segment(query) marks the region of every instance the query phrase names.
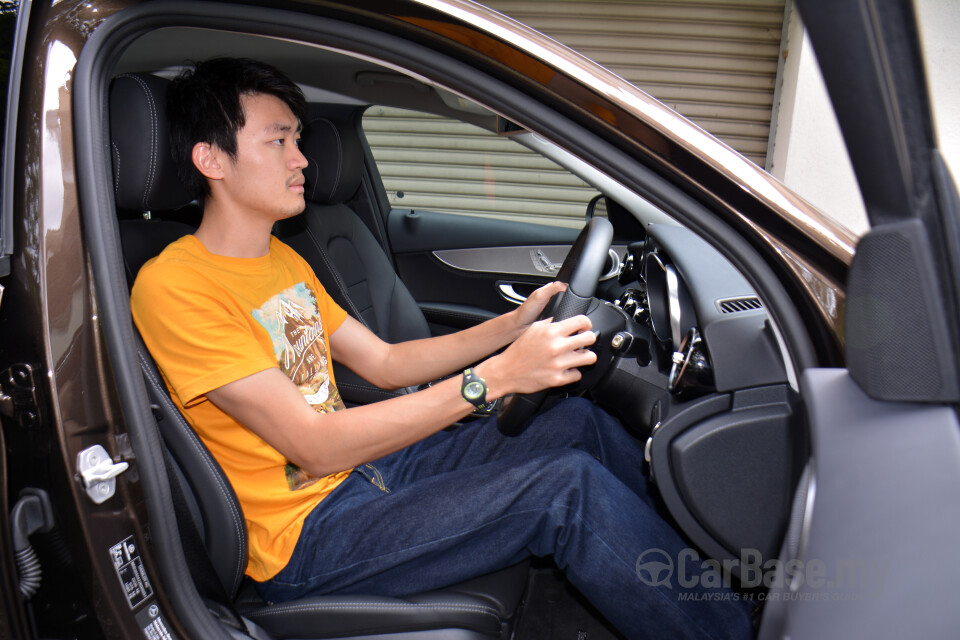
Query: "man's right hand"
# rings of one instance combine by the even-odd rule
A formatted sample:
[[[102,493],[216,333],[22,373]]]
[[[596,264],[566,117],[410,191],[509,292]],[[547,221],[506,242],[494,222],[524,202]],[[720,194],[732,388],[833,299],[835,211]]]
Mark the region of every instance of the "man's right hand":
[[[543,389],[571,384],[581,379],[581,373],[577,368],[595,363],[597,358],[596,354],[586,348],[596,341],[591,322],[586,316],[580,315],[553,323],[551,319],[534,322],[520,337],[501,353],[490,358],[476,367],[477,372],[486,382],[488,389],[488,398],[502,397],[511,393],[533,393]]]

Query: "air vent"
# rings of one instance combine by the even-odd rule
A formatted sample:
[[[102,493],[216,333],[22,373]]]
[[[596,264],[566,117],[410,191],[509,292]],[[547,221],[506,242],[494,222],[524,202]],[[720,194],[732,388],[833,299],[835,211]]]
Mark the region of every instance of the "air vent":
[[[751,297],[734,298],[717,301],[718,306],[722,313],[727,314],[755,310],[764,308],[761,302],[756,296],[749,296]]]

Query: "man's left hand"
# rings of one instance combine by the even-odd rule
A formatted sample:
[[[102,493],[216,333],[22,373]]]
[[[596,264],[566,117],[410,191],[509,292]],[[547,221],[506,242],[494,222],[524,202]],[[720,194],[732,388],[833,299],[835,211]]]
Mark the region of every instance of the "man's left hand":
[[[529,295],[519,308],[515,311],[518,327],[521,331],[525,329],[538,319],[546,306],[554,295],[566,290],[568,284],[558,281],[554,281],[537,289]]]

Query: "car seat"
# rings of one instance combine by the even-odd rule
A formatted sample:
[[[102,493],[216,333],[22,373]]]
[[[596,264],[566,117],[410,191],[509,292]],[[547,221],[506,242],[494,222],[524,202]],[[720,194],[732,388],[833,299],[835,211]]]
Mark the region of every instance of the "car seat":
[[[303,239],[310,239],[312,248],[332,264],[335,289],[331,294],[339,296],[348,310],[385,341],[393,343],[431,336],[428,325],[419,307],[393,268],[383,249],[366,225],[347,203],[360,187],[364,162],[362,145],[356,128],[339,119],[322,117],[308,120],[302,128],[300,147],[309,164],[304,171],[306,208],[304,214],[278,223],[276,235],[296,248]]]
[[[182,540],[196,585],[212,611],[227,622],[251,621],[276,638],[401,638],[508,638],[526,584],[528,567],[525,563],[445,589],[401,597],[357,596],[321,596],[277,604],[263,603],[244,576],[247,560],[247,537],[241,507],[221,468],[172,402],[152,358],[141,341],[137,341],[138,355],[147,390],[167,452],[168,468]],[[163,219],[162,212],[175,210],[194,199],[178,181],[169,150],[165,112],[166,80],[147,74],[125,74],[114,79],[110,94],[111,152],[114,170],[114,189],[118,211],[138,211],[144,214],[139,219],[121,220],[120,229],[128,278],[132,280],[140,266],[172,240],[192,231],[191,225]],[[329,174],[317,172],[317,186]]]
[[[300,147],[309,163],[304,173],[306,206],[303,214],[277,223],[274,233],[309,262],[331,297],[354,317],[385,341],[391,343],[430,337],[430,329],[418,305],[394,269],[384,250],[367,226],[348,203],[361,186],[364,159],[362,145],[356,128],[337,118],[318,117],[307,120],[302,130]],[[415,390],[406,389],[390,392],[377,388],[342,364],[337,371],[338,387],[346,403],[368,403]]]

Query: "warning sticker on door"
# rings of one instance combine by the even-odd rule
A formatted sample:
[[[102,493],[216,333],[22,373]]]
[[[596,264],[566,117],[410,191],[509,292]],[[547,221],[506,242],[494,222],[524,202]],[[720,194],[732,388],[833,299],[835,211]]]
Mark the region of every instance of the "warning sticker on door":
[[[121,542],[111,547],[110,552],[117,574],[124,589],[131,609],[135,608],[154,593],[132,535]]]
[[[157,604],[154,603],[140,610],[136,615],[137,620],[143,630],[144,636],[147,640],[174,640],[175,636],[171,633],[163,616]]]

